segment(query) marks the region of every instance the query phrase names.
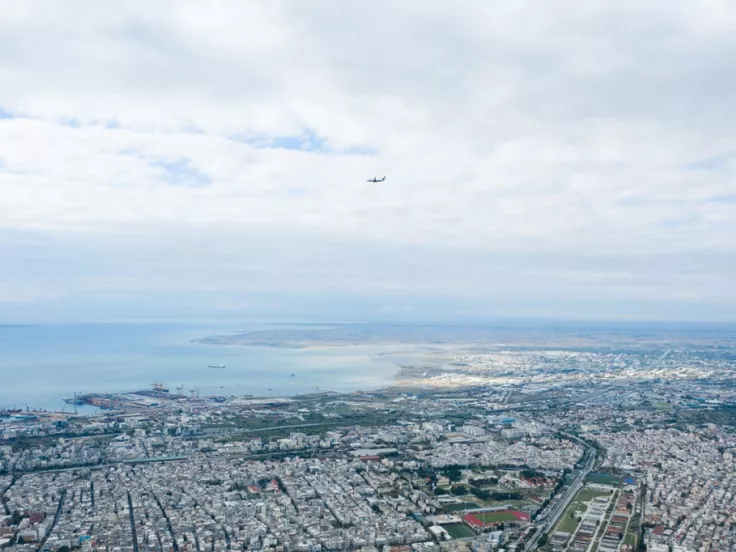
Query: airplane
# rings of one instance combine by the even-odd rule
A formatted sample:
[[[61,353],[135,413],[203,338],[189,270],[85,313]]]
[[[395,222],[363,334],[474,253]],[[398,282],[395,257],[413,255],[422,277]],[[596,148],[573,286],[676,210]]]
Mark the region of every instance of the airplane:
[[[376,177],[375,177],[372,179],[367,180],[367,182],[378,183],[376,182],[381,182],[385,181],[386,177],[384,176],[383,178],[379,179]]]

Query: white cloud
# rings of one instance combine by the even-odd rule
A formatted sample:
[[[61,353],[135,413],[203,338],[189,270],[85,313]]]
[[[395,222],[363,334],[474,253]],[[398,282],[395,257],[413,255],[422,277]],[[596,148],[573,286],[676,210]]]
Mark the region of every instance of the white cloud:
[[[101,3],[86,1],[3,0],[0,22],[0,112],[11,116],[0,119],[0,238],[11,249],[14,235],[57,236],[86,245],[89,263],[52,287],[72,302],[87,293],[147,294],[166,287],[182,255],[171,253],[171,236],[205,235],[212,241],[259,243],[248,260],[228,258],[234,273],[246,272],[250,291],[298,288],[305,293],[423,293],[429,296],[556,297],[640,301],[642,296],[669,301],[713,300],[728,291],[718,259],[732,255],[736,246],[736,144],[733,136],[735,75],[729,69],[736,50],[736,9],[728,2],[701,0],[670,2],[597,1],[593,2],[413,2],[181,1]],[[242,288],[197,270],[174,286],[180,291]],[[698,261],[694,251],[708,258],[698,275],[682,279],[663,271],[657,259],[682,267]],[[158,265],[151,275],[135,262],[136,248],[159,250]],[[128,263],[107,271],[93,265],[117,246]],[[491,258],[522,254],[502,278],[495,273]],[[403,252],[418,256],[416,270],[404,261],[395,269],[380,262]],[[199,262],[219,264],[213,248],[201,247]],[[24,285],[51,285],[35,272],[22,278]],[[473,272],[489,276],[494,292],[473,279]],[[218,304],[250,304],[247,300],[222,298]],[[386,182],[370,185],[365,179],[386,174]],[[589,255],[610,259],[585,267]]]

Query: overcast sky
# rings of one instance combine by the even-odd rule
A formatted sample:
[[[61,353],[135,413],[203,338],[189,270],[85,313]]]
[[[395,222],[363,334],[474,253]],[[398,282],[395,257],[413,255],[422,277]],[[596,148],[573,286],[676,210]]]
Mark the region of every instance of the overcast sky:
[[[87,1],[0,0],[0,322],[125,318],[208,317],[330,319],[487,319],[519,316],[600,319],[736,320],[736,7],[730,0],[446,1],[409,0]],[[385,183],[365,182],[386,175]]]

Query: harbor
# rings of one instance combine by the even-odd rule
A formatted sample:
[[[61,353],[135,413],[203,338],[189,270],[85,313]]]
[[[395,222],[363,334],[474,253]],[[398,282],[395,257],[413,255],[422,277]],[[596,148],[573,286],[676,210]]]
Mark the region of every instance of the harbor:
[[[128,410],[170,407],[177,405],[194,405],[209,402],[221,403],[226,401],[228,397],[216,395],[201,396],[199,389],[195,388],[185,390],[184,385],[177,387],[173,392],[161,383],[152,383],[150,388],[130,392],[110,393],[98,393],[76,394],[72,397],[64,398],[65,403],[75,406],[87,405],[106,410]]]
[[[387,358],[375,358],[376,347],[349,347],[306,349],[289,349],[241,346],[233,347],[192,343],[191,338],[217,332],[208,328],[159,324],[141,326],[130,324],[81,326],[44,326],[0,330],[0,343],[4,351],[0,366],[6,377],[0,389],[0,409],[27,408],[39,410],[88,412],[92,407],[117,403],[121,392],[151,391],[151,382],[163,382],[168,390],[168,401],[176,394],[190,400],[214,396],[291,396],[309,389],[291,385],[293,381],[312,388],[325,386],[342,391],[377,389],[390,385],[399,368]],[[34,386],[28,386],[28,374],[34,375]],[[33,345],[39,342],[48,343],[43,349]],[[160,398],[142,395],[146,400]]]

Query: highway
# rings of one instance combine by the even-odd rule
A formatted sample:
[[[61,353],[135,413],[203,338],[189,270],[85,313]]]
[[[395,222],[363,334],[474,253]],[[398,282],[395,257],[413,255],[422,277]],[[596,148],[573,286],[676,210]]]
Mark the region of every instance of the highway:
[[[537,530],[531,540],[525,544],[524,552],[528,552],[534,549],[542,535],[553,529],[557,521],[582,486],[586,476],[592,471],[596,460],[596,452],[594,448],[576,436],[564,432],[560,432],[570,439],[575,441],[585,447],[587,458],[584,467],[573,483],[553,506],[548,506],[549,512],[542,512],[545,516],[544,521],[536,525]],[[626,390],[626,384],[614,384],[607,388],[596,390],[576,400],[569,402],[579,404],[615,390]],[[663,362],[672,351],[668,350],[648,365],[648,369],[652,368]],[[555,429],[543,424],[538,424],[553,430]]]
[[[528,552],[534,549],[542,535],[553,529],[557,521],[582,486],[586,477],[594,467],[596,459],[596,452],[594,448],[576,436],[564,432],[560,432],[570,439],[575,441],[585,447],[587,458],[584,467],[573,483],[553,506],[548,506],[548,512],[542,512],[545,516],[544,521],[536,525],[537,529],[532,538],[524,547],[524,552]],[[569,401],[579,404],[613,391],[626,389],[626,384],[615,384],[603,389],[598,389],[576,400]],[[667,350],[659,357],[649,364],[647,368],[651,368],[661,363],[669,356],[672,350]],[[542,424],[538,424],[554,431],[556,429]]]
[[[583,485],[585,479],[595,465],[596,457],[596,452],[594,448],[575,436],[568,434],[564,434],[569,438],[579,443],[585,447],[587,458],[583,468],[572,484],[556,502],[552,505],[548,506],[546,511],[542,512],[545,516],[544,521],[536,525],[537,530],[531,540],[526,543],[524,548],[524,552],[528,552],[536,548],[538,540],[543,534],[547,533],[552,529],[571,501]]]

